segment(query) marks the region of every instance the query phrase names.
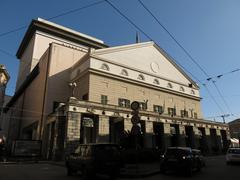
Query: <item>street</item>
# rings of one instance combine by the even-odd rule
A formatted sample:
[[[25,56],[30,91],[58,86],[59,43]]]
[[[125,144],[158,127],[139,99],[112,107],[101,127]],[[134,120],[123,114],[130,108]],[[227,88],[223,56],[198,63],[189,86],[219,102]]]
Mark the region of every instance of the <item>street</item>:
[[[81,179],[81,175],[75,175],[69,178],[66,174],[66,170],[63,166],[54,165],[43,163],[38,163],[34,164],[0,164],[0,174],[1,180],[40,180],[68,180]],[[203,179],[207,180],[218,179],[222,180],[239,179],[240,177],[239,171],[240,167],[239,165],[226,165],[225,162],[224,156],[219,156],[217,157],[211,157],[207,159],[207,166],[199,173],[194,173],[193,177],[187,178],[189,177],[180,176],[176,174],[169,174],[165,175],[161,174],[156,174],[158,175],[143,178],[147,180],[164,179],[168,180],[171,179],[186,179],[184,178],[191,179]],[[98,179],[106,179],[106,177],[98,177]],[[123,178],[126,179],[128,178]],[[137,178],[140,179],[142,178]]]

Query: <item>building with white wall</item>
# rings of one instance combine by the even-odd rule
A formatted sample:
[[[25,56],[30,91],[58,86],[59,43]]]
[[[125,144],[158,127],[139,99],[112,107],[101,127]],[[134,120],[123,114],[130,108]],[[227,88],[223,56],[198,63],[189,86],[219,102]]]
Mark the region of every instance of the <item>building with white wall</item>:
[[[9,144],[19,138],[43,140],[44,147],[43,151],[45,158],[61,158],[79,143],[91,143],[106,142],[124,144],[126,135],[132,130],[130,103],[137,100],[141,106],[140,114],[141,118],[139,125],[141,129],[141,136],[139,142],[140,148],[157,148],[163,150],[168,146],[188,146],[201,149],[205,152],[219,152],[227,147],[228,131],[228,125],[204,120],[201,109],[199,86],[159,47],[153,42],[146,42],[114,47],[108,47],[103,41],[41,19],[32,21],[17,52],[17,56],[20,60],[20,65],[16,93],[8,104],[5,112],[10,116],[10,123],[11,129],[8,135]]]

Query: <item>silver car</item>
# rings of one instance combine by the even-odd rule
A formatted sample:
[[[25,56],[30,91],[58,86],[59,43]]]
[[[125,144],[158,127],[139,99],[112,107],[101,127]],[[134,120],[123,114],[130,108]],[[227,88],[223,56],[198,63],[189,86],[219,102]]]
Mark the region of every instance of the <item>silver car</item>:
[[[234,163],[238,163],[236,162],[240,163],[240,148],[229,148],[226,155],[226,162],[227,164]]]

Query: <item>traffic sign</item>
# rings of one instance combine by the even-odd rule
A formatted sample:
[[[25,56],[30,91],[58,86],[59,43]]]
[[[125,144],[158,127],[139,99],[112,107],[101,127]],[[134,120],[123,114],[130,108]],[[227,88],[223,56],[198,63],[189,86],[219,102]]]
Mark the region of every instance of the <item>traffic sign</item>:
[[[133,115],[131,119],[132,124],[136,124],[140,122],[140,117],[137,115]]]
[[[139,102],[135,101],[131,103],[131,109],[137,111],[135,110],[139,110],[140,106]]]

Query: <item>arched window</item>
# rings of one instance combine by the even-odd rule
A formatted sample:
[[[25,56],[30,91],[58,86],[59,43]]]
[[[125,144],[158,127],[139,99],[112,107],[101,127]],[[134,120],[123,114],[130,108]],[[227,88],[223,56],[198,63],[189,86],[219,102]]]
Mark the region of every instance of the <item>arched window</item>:
[[[101,67],[101,69],[108,71],[110,70],[109,66],[107,64],[103,63]]]
[[[121,75],[128,76],[128,74],[127,70],[123,69],[121,72]]]
[[[181,85],[180,90],[181,92],[185,92],[185,90]]]
[[[157,85],[159,85],[160,84],[158,79],[154,79],[153,83]]]
[[[191,90],[191,94],[194,95],[195,95],[195,91],[193,90]]]
[[[170,83],[168,83],[167,86],[169,88],[173,88],[173,85]]]
[[[138,78],[139,80],[143,80],[144,82],[145,79],[143,75],[141,74],[139,74]]]

